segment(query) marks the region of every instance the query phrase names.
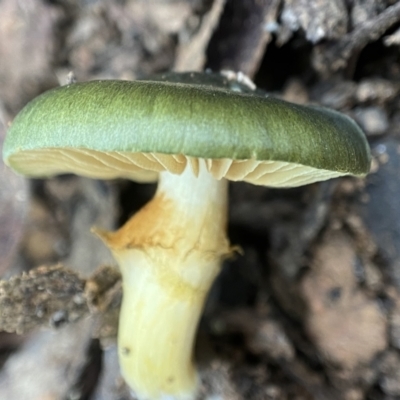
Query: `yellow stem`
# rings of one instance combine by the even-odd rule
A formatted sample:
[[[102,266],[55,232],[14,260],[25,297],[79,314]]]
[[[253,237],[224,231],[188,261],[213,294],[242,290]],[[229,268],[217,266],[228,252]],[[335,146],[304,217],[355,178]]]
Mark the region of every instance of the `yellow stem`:
[[[221,260],[229,251],[229,243],[226,237],[227,199],[227,182],[215,180],[208,172],[204,163],[200,163],[196,174],[189,165],[181,175],[175,175],[165,172],[161,174],[159,186],[155,197],[116,233],[101,233],[102,238],[111,249],[120,266],[123,279],[123,301],[121,310],[118,341],[120,362],[124,378],[140,400],[192,400],[195,396],[198,380],[192,357],[194,338],[206,296],[215,277],[219,273]]]

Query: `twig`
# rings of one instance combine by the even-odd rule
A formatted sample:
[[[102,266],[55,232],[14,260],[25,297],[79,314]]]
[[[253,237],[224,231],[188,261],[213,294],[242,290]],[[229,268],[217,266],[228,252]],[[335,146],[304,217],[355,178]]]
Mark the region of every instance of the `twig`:
[[[381,35],[395,24],[400,21],[400,2],[389,7],[375,18],[372,19],[350,33],[346,34],[338,43],[321,45],[315,48],[313,63],[316,70],[323,74],[335,72],[347,66],[350,58],[355,54],[362,50],[369,42],[377,40]]]

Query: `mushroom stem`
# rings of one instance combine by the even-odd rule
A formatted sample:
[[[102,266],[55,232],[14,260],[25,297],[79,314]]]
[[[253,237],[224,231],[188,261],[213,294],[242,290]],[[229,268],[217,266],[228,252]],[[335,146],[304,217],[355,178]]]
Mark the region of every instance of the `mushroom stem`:
[[[197,373],[193,363],[193,347],[196,330],[207,293],[220,269],[221,260],[229,251],[229,244],[226,234],[227,210],[227,181],[216,180],[207,170],[204,160],[200,160],[198,172],[189,163],[181,176],[166,172],[161,173],[159,185],[155,197],[117,232],[100,234],[112,251],[120,266],[123,279],[123,299],[120,317],[118,342],[120,362],[124,378],[139,399],[194,399],[198,383]]]

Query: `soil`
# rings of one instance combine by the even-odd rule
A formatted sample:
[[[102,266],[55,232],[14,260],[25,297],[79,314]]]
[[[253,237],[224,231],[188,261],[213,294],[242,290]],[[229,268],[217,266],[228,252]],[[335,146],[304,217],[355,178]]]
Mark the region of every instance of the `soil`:
[[[0,0],[0,147],[10,122],[23,105],[48,88],[61,85],[70,80],[135,79],[171,70],[185,71],[220,70],[242,71],[261,88],[291,102],[321,104],[352,116],[364,130],[371,145],[373,157],[371,172],[365,180],[347,177],[294,189],[278,190],[232,182],[230,192],[229,238],[241,250],[226,262],[210,294],[198,332],[196,354],[202,380],[199,399],[254,400],[400,400],[400,146],[400,2],[396,0],[98,0]],[[102,182],[68,175],[42,180],[25,180],[0,163],[0,398],[14,400],[134,400],[119,373],[116,344],[118,314],[121,297],[121,283],[113,258],[89,229],[94,226],[113,230],[150,199],[156,186],[122,181]]]

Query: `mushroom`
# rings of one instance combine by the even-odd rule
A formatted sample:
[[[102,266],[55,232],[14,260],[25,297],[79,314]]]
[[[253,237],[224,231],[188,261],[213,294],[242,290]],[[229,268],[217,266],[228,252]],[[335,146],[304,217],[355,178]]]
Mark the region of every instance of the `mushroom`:
[[[364,134],[352,120],[337,112],[314,106],[305,106],[288,103],[219,74],[205,73],[173,73],[147,81],[94,81],[71,84],[48,91],[32,101],[17,116],[10,127],[4,146],[4,161],[17,172],[32,177],[44,177],[70,172],[97,179],[125,178],[145,182],[159,180],[155,197],[116,232],[95,231],[112,252],[120,267],[123,281],[123,299],[120,317],[118,340],[119,356],[122,374],[139,399],[194,399],[199,381],[192,354],[196,330],[207,293],[220,269],[221,261],[232,252],[226,235],[227,215],[227,180],[277,187],[294,187],[345,175],[365,176],[370,166],[370,153]]]

